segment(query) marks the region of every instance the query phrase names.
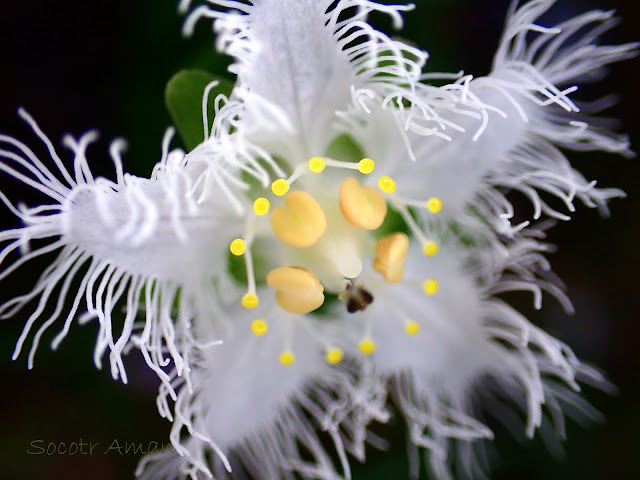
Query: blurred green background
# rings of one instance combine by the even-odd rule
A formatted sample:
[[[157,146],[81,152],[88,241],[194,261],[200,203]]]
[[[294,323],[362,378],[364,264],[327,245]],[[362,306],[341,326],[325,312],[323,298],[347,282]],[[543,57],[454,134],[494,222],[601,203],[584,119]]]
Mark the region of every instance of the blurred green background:
[[[0,131],[18,137],[47,157],[32,134],[14,115],[20,104],[30,111],[54,142],[67,132],[77,135],[89,128],[99,128],[103,138],[88,156],[95,173],[111,175],[111,164],[106,154],[109,139],[121,135],[131,142],[124,166],[133,174],[147,175],[160,156],[160,139],[170,120],[163,103],[164,84],[178,69],[198,67],[226,76],[227,59],[214,55],[209,25],[202,21],[193,39],[180,37],[181,20],[172,1],[120,0],[87,2],[80,0],[32,0],[28,2],[1,2],[0,14]],[[565,458],[554,458],[536,441],[523,446],[515,443],[506,432],[499,431],[494,479],[634,479],[640,477],[640,415],[638,293],[640,286],[639,169],[637,161],[597,154],[571,155],[573,163],[590,179],[598,179],[600,185],[621,187],[630,197],[612,202],[612,219],[602,220],[595,211],[580,207],[571,222],[552,229],[549,239],[560,248],[551,258],[555,270],[566,282],[577,313],[569,317],[549,298],[542,312],[532,312],[530,298],[517,296],[513,300],[539,324],[571,345],[579,356],[604,368],[620,389],[618,397],[587,390],[586,397],[605,413],[608,423],[584,428],[570,424]],[[0,434],[0,478],[29,480],[49,478],[105,480],[132,478],[137,459],[136,455],[30,456],[26,452],[32,440],[94,442],[105,448],[116,438],[123,442],[167,442],[170,424],[159,418],[155,405],[156,381],[137,357],[129,359],[130,386],[112,381],[107,371],[97,371],[91,362],[96,326],[74,327],[58,352],[51,352],[47,344],[57,329],[53,329],[39,348],[34,371],[26,371],[26,355],[11,363],[11,354],[26,317],[22,316],[1,323],[0,346],[0,373],[2,377],[2,420]],[[431,52],[429,70],[486,74],[498,40],[509,0],[417,0],[418,9],[407,15],[407,27],[400,35]],[[593,99],[604,93],[621,92],[620,101],[607,115],[622,119],[636,149],[640,143],[638,83],[638,60],[614,66],[610,77],[600,86],[586,88],[581,98]],[[620,43],[639,39],[640,3],[634,0],[561,0],[547,18],[548,24],[592,8],[617,9],[624,22],[606,37],[609,42]],[[383,429],[393,444],[388,453],[370,449],[368,463],[354,466],[354,480],[407,479],[404,432],[400,422]],[[1,285],[0,302],[24,292],[46,263],[34,263]],[[12,199],[37,200],[28,192],[20,191],[3,177],[2,188]],[[17,225],[3,209],[2,225]],[[384,18],[373,19],[384,30],[390,26]]]

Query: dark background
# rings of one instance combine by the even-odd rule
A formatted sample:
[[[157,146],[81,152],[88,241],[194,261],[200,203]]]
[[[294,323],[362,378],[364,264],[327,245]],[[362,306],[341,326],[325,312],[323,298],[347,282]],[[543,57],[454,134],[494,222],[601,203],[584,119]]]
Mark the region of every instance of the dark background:
[[[120,135],[131,141],[124,167],[131,173],[147,176],[160,155],[160,139],[170,120],[162,102],[165,83],[180,68],[198,67],[224,74],[226,59],[214,56],[207,22],[200,23],[195,39],[185,40],[180,35],[181,20],[172,1],[120,0],[87,2],[80,0],[32,0],[28,2],[2,2],[0,9],[0,131],[15,136],[47,157],[30,131],[15,115],[18,105],[27,108],[55,143],[67,132],[78,135],[89,128],[99,128],[103,140],[88,153],[94,172],[112,175],[107,153],[107,140]],[[608,423],[584,428],[570,424],[566,458],[556,460],[536,442],[522,447],[501,431],[496,444],[500,457],[493,479],[636,479],[640,470],[640,391],[637,372],[640,366],[640,330],[637,322],[640,261],[638,161],[595,153],[570,157],[588,179],[598,179],[601,186],[617,186],[628,192],[629,198],[612,202],[612,219],[602,220],[596,211],[579,208],[572,221],[552,229],[549,240],[560,247],[551,259],[555,270],[566,282],[577,313],[567,317],[550,298],[540,314],[531,310],[529,298],[514,298],[536,322],[571,345],[579,356],[604,368],[621,391],[617,397],[587,390],[586,396],[605,413]],[[127,387],[111,380],[108,371],[97,371],[91,362],[96,326],[73,327],[57,353],[47,347],[56,328],[41,342],[33,372],[26,371],[26,355],[11,363],[11,354],[26,317],[22,315],[2,323],[0,338],[0,368],[2,391],[0,443],[0,477],[15,479],[132,479],[136,455],[32,456],[25,454],[31,440],[99,442],[98,452],[117,439],[121,442],[167,442],[170,424],[158,416],[155,405],[155,380],[138,359],[130,359],[131,380]],[[407,15],[407,28],[400,34],[431,52],[429,71],[461,70],[478,75],[486,74],[498,40],[509,0],[417,0],[418,10]],[[638,60],[614,66],[611,75],[601,87],[586,89],[590,98],[609,92],[621,92],[620,102],[607,113],[622,120],[636,150],[639,144]],[[546,24],[594,8],[617,9],[624,22],[605,38],[613,44],[638,40],[639,2],[632,0],[560,0]],[[368,463],[354,468],[354,480],[407,478],[405,444],[400,424],[386,429],[394,447],[387,453],[370,450]],[[25,291],[44,266],[34,264],[6,280],[0,288],[0,302]],[[13,186],[3,176],[2,187],[14,200]],[[2,210],[2,225],[17,224]],[[382,28],[389,27],[384,19],[375,19]],[[19,198],[29,201],[28,193],[21,193]]]

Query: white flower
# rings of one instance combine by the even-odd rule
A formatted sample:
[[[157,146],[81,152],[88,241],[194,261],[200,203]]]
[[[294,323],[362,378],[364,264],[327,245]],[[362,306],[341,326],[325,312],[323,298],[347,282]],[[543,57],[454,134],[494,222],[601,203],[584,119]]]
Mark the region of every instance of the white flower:
[[[170,149],[171,129],[163,139],[163,156],[148,180],[124,174],[120,155],[125,145],[119,139],[111,145],[117,180],[93,179],[84,153],[95,132],[63,142],[74,154],[73,173],[67,170],[50,142],[24,110],[19,112],[46,145],[58,172],[52,172],[22,142],[0,135],[1,170],[51,198],[49,205],[15,208],[5,196],[0,198],[25,224],[0,235],[6,243],[0,262],[17,249],[26,254],[0,274],[0,279],[35,257],[61,250],[30,293],[7,302],[0,310],[5,318],[38,299],[14,351],[17,358],[37,321],[43,320],[31,344],[29,368],[43,332],[64,316],[54,349],[66,335],[84,300],[87,309],[80,322],[96,319],[100,327],[94,354],[97,367],[108,352],[113,377],[127,381],[121,354],[137,348],[162,381],[157,407],[173,424],[171,439],[179,454],[145,458],[139,472],[146,478],[209,477],[246,470],[258,478],[291,478],[293,471],[307,478],[350,478],[348,453],[363,461],[370,421],[387,421],[386,395],[389,388],[409,425],[412,445],[426,448],[427,464],[437,478],[450,478],[454,442],[462,476],[481,476],[480,441],[494,436],[476,415],[478,410],[496,405],[476,398],[499,391],[525,412],[524,426],[515,426],[531,437],[543,424],[545,406],[562,437],[564,403],[595,413],[576,394],[581,380],[606,388],[603,376],[578,361],[567,346],[540,330],[498,297],[503,291],[530,290],[539,309],[543,289],[572,309],[549,271],[541,231],[509,223],[514,213],[503,187],[523,192],[534,203],[534,217],[568,218],[541,199],[539,191],[556,195],[573,211],[575,197],[606,212],[607,201],[622,192],[597,188],[574,170],[558,147],[629,153],[626,139],[592,126],[570,98],[574,81],[598,77],[604,65],[634,55],[636,44],[602,48],[592,43],[612,24],[611,13],[593,11],[551,29],[534,24],[554,0],[535,0],[512,9],[491,73],[486,77],[422,73],[428,55],[373,29],[365,20],[373,10],[389,14],[399,29],[406,6],[385,6],[365,0],[254,0],[250,2],[211,0],[187,16],[186,33],[203,17],[212,18],[219,51],[233,56],[237,83],[230,97],[217,97],[214,124],[205,126],[205,141],[189,153]],[[317,435],[318,429],[328,431],[340,462],[336,466]],[[112,315],[119,301],[127,304],[122,325]],[[56,305],[51,315],[41,319],[48,304]],[[74,300],[66,312],[63,301],[70,294]],[[70,293],[75,277],[79,279],[78,293]]]

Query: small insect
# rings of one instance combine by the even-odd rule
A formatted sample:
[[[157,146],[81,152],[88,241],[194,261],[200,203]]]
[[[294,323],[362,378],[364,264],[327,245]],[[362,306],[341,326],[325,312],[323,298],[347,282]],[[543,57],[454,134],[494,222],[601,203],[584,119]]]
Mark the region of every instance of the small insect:
[[[345,291],[339,294],[338,299],[345,304],[348,312],[353,313],[360,311],[364,311],[374,300],[373,296],[369,291],[365,289],[363,284],[359,284],[355,286],[351,284],[347,284]]]

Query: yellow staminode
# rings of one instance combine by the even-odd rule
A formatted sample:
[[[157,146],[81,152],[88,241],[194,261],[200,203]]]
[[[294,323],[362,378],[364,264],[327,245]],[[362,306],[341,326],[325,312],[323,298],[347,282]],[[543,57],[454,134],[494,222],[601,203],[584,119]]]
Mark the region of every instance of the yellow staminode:
[[[409,245],[409,239],[406,234],[399,232],[382,238],[376,243],[375,252],[376,256],[373,263],[373,267],[377,272],[381,273],[386,281],[390,283],[397,283],[402,280],[404,273],[405,261],[408,253]]]
[[[289,190],[290,186],[288,181],[284,179],[278,179],[272,183],[272,189],[273,193],[277,196],[282,196],[286,194]]]
[[[389,194],[393,193],[396,189],[396,183],[391,177],[387,176],[382,176],[378,181],[378,187],[384,192]]]
[[[257,307],[259,303],[259,299],[258,299],[257,295],[256,295],[252,293],[248,293],[243,296],[243,297],[241,302],[242,306],[249,309],[253,309]]]
[[[326,231],[327,221],[324,211],[314,197],[304,191],[293,191],[286,196],[284,200],[285,205],[274,208],[271,215],[271,225],[273,231],[278,238],[289,245],[300,248],[305,248],[314,245]]]
[[[348,177],[342,183],[339,195],[339,203],[342,214],[349,223],[359,228],[367,230],[376,230],[383,222],[387,213],[387,205],[383,196],[374,188],[367,186],[361,186],[356,178]]]
[[[306,314],[320,307],[324,302],[324,288],[314,273],[308,270],[298,267],[282,267],[272,270],[267,276],[267,284],[272,288],[276,289],[276,293],[275,297],[280,307],[288,312],[296,314]]]
[[[339,348],[335,347],[332,347],[327,350],[326,355],[326,362],[332,365],[338,365],[342,360],[344,355],[343,351]]]
[[[432,213],[437,213],[441,211],[443,206],[442,200],[436,197],[431,197],[427,202],[427,209]]]
[[[405,325],[405,330],[406,334],[410,336],[414,336],[418,334],[420,330],[420,326],[418,322],[414,321],[408,321]]]
[[[263,197],[259,197],[261,198],[256,199],[253,206],[255,214],[259,216],[263,216],[267,214],[269,212],[270,208],[270,204],[269,200]]]
[[[261,336],[266,334],[268,331],[268,326],[266,322],[261,319],[257,319],[252,322],[251,327],[252,332],[257,336]]]
[[[293,352],[292,352],[288,350],[284,350],[279,356],[279,360],[281,364],[285,366],[289,366],[293,364],[295,362],[296,358]]]
[[[326,163],[324,159],[320,157],[314,157],[309,160],[308,165],[310,170],[315,173],[319,173],[323,171],[326,167]]]
[[[433,279],[427,279],[423,284],[423,289],[426,294],[430,296],[434,295],[438,292],[439,288],[439,283],[437,280]]]
[[[376,348],[376,344],[373,340],[369,338],[364,338],[366,339],[361,340],[359,344],[359,348],[361,352],[365,355],[371,355],[375,352]]]
[[[429,257],[433,256],[437,254],[439,250],[439,247],[437,243],[432,241],[428,241],[430,242],[426,242],[423,246],[423,251],[424,255]]]
[[[369,158],[363,158],[358,164],[358,169],[360,173],[367,174],[371,173],[374,169],[375,168],[375,164],[373,160]]]
[[[232,254],[236,256],[240,256],[244,254],[246,250],[246,245],[245,241],[239,238],[233,240],[230,245],[230,250]]]

